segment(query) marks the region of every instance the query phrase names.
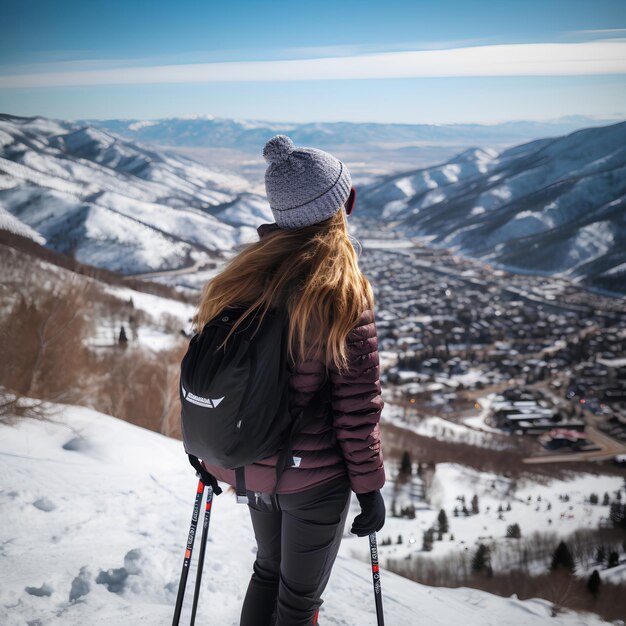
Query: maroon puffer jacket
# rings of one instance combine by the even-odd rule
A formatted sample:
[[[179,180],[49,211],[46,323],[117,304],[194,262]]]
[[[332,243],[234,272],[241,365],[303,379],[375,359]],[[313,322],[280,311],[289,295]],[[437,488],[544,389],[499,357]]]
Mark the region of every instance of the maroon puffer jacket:
[[[320,405],[312,412],[310,421],[294,436],[293,455],[298,465],[284,470],[276,493],[290,493],[302,491],[347,473],[354,493],[364,493],[381,488],[385,481],[383,458],[380,445],[379,420],[384,405],[379,377],[379,359],[377,334],[373,311],[367,308],[362,314],[358,324],[348,336],[349,371],[341,375],[331,363],[328,367],[328,380],[325,381],[325,364],[317,359],[297,363],[290,379],[290,412],[295,416],[301,408],[308,404],[322,384],[331,384],[331,402]],[[246,487],[251,490],[271,493],[275,488],[277,454],[245,467]],[[235,486],[235,472],[205,462],[206,469],[219,480]],[[280,228],[275,224],[263,224],[257,229],[260,238],[275,228]]]

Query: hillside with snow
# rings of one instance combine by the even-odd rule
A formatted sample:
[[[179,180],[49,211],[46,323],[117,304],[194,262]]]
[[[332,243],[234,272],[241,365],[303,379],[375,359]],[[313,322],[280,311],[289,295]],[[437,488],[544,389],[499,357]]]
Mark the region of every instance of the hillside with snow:
[[[55,405],[53,421],[21,420],[11,426],[0,424],[0,538],[3,566],[0,576],[0,622],[6,626],[29,625],[165,625],[171,622],[197,481],[183,451],[182,443],[86,408]],[[594,615],[565,612],[551,618],[549,602],[537,599],[522,601],[466,588],[437,588],[418,584],[382,570],[382,584],[386,623],[393,626],[448,626],[462,621],[467,626],[498,624],[533,626],[548,623],[565,626],[599,626],[606,623]],[[254,558],[255,544],[247,509],[226,492],[214,500],[197,623],[236,626]],[[354,537],[347,530],[320,610],[320,625],[350,626],[376,624],[369,566],[351,555],[367,539]],[[358,512],[354,497],[350,519]],[[191,600],[192,577],[186,599]]]
[[[0,115],[0,226],[36,239],[55,251],[71,255],[79,261],[125,274],[136,274],[187,267],[211,267],[234,247],[254,239],[258,222],[272,220],[265,198],[248,192],[249,184],[243,177],[210,169],[185,157],[147,149],[103,130],[75,123],[48,119]]]
[[[432,245],[443,246],[509,269],[567,276],[588,285],[626,294],[626,122],[604,127],[583,129],[561,137],[537,140],[508,149],[498,154],[494,150],[470,149],[443,164],[385,177],[361,190],[362,212],[387,222],[402,236],[426,237]]]

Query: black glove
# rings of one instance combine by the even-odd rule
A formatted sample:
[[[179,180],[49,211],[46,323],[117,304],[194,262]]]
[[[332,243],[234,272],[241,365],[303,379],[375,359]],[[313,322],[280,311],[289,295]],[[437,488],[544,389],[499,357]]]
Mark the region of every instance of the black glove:
[[[351,532],[360,537],[366,536],[381,529],[384,525],[386,512],[385,504],[379,489],[371,492],[356,495],[361,507],[362,512],[355,517],[351,530]]]

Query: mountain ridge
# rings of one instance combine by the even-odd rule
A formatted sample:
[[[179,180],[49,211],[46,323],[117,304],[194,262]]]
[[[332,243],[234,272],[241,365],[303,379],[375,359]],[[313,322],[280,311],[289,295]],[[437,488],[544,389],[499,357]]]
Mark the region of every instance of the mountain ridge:
[[[211,267],[230,253],[232,248],[253,239],[258,217],[269,219],[272,215],[263,198],[248,191],[249,184],[244,178],[226,172],[210,169],[188,158],[142,147],[103,130],[83,127],[79,124],[36,118],[17,118],[2,114],[0,118],[0,210],[23,223],[26,228],[38,232],[51,248],[74,257],[79,261],[126,274],[138,274],[199,264]],[[232,207],[237,206],[236,218],[231,224]]]
[[[431,243],[514,270],[532,270],[568,276],[588,286],[604,288],[617,293],[626,293],[626,273],[613,271],[626,261],[626,217],[623,210],[626,200],[626,122],[605,127],[582,129],[560,138],[536,140],[504,151],[492,159],[481,163],[475,158],[475,168],[464,176],[451,176],[451,166],[458,166],[459,158],[452,159],[443,164],[382,178],[361,190],[363,212],[370,217],[393,217],[392,229],[407,236],[427,237]],[[444,173],[443,182],[434,175]]]

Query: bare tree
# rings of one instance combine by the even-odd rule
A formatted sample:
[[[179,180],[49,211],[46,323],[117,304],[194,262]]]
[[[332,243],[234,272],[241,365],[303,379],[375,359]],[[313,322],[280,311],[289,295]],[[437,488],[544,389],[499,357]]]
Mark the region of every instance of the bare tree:
[[[570,572],[563,570],[552,572],[548,578],[546,591],[548,598],[553,604],[551,611],[551,616],[555,617],[561,613],[564,607],[568,606],[572,601],[574,597],[573,583],[574,577]]]
[[[45,417],[45,402],[78,402],[81,392],[75,381],[85,363],[86,349],[83,342],[88,333],[87,312],[89,308],[91,285],[83,279],[78,278],[65,283],[57,283],[48,292],[39,286],[28,285],[28,290],[18,293],[10,310],[0,323],[0,337],[3,347],[3,357],[0,361],[0,383],[6,390],[3,412],[7,415],[9,407],[18,413],[35,417]],[[27,403],[21,398],[31,398]]]

